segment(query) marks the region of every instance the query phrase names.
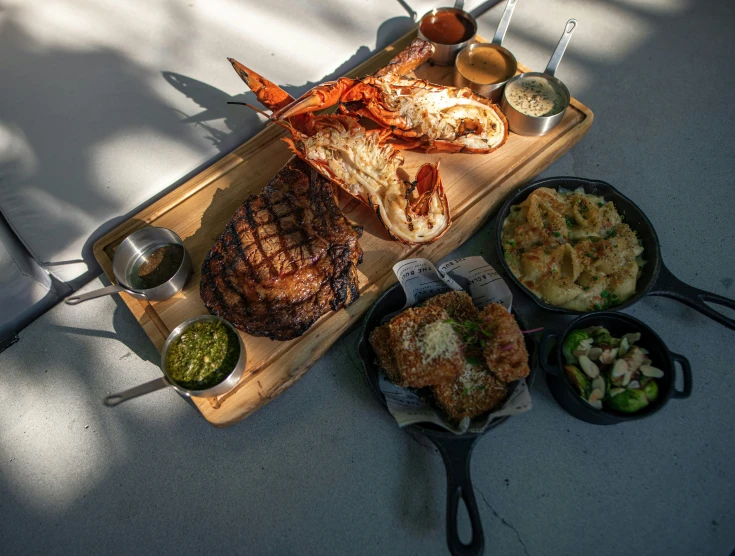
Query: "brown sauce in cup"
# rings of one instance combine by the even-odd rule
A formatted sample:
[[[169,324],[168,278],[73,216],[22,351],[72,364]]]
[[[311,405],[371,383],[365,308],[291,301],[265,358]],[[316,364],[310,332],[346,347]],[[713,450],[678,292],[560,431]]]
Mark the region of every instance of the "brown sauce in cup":
[[[512,59],[504,52],[491,46],[474,46],[469,50],[458,57],[457,62],[457,70],[467,79],[478,84],[488,84],[501,83],[511,78],[515,72],[515,65]]]
[[[456,44],[464,42],[468,40],[474,35],[475,31],[474,27],[469,20],[453,12],[444,12],[440,11],[426,18],[421,22],[420,29],[421,33],[428,39],[433,42],[441,44]]]
[[[170,244],[156,247],[141,255],[134,265],[132,274],[129,277],[131,287],[138,290],[155,288],[166,282],[174,276],[183,262],[184,256],[184,248],[179,245]]]

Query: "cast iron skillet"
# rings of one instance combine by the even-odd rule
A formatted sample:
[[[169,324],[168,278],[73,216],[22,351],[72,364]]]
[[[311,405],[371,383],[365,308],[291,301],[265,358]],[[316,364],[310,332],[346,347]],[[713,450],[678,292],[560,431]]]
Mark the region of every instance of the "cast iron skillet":
[[[545,331],[540,341],[539,350],[539,364],[546,374],[548,385],[555,399],[571,415],[586,422],[598,425],[611,425],[645,418],[660,410],[671,398],[680,399],[688,398],[692,391],[692,374],[690,364],[686,357],[670,351],[664,342],[651,328],[641,321],[627,314],[611,312],[596,312],[578,318],[568,323],[565,329]],[[597,410],[582,399],[566,377],[563,368],[565,364],[562,349],[563,340],[572,330],[586,328],[590,326],[602,326],[608,329],[614,337],[621,337],[625,334],[639,332],[642,338],[636,344],[647,349],[655,366],[665,371],[664,377],[657,379],[659,390],[659,397],[646,407],[634,413],[622,413],[607,409]],[[675,363],[680,363],[683,382],[683,390],[677,390],[675,383],[676,370]]]
[[[612,201],[618,212],[624,216],[624,222],[637,232],[644,248],[643,258],[647,261],[637,283],[635,294],[622,303],[611,308],[617,311],[628,307],[647,295],[653,295],[669,297],[687,305],[728,328],[735,330],[735,320],[727,317],[709,306],[705,302],[717,304],[735,310],[735,301],[719,295],[698,289],[680,281],[667,269],[662,260],[659,240],[651,223],[638,206],[612,186],[605,182],[572,177],[556,177],[538,181],[521,188],[505,202],[497,217],[496,224],[496,247],[499,259],[510,279],[523,290],[540,306],[551,311],[577,315],[590,313],[554,306],[544,302],[517,279],[503,258],[502,233],[503,225],[510,212],[511,207],[524,201],[532,191],[542,187],[558,190],[562,189],[571,191],[582,187],[586,193],[603,197],[607,201]]]
[[[406,428],[425,435],[435,444],[441,454],[445,464],[447,475],[447,542],[450,552],[454,555],[480,555],[484,549],[484,537],[482,525],[473,490],[470,475],[470,458],[475,445],[482,433],[468,433],[457,435],[431,424],[417,424]],[[405,293],[400,284],[396,284],[380,296],[365,316],[357,347],[362,363],[364,377],[368,385],[387,411],[386,401],[379,387],[379,376],[380,372],[376,356],[369,342],[369,334],[380,324],[383,317],[389,314],[400,310],[406,303]],[[459,539],[457,528],[457,516],[460,500],[464,501],[469,514],[473,538],[469,544],[465,544]],[[532,358],[535,352],[533,339],[525,335],[527,349]],[[503,417],[490,424],[486,432],[504,422],[509,417]],[[525,323],[519,314],[513,313],[520,327],[525,330]],[[534,371],[533,361],[529,361],[532,372],[526,381],[530,384]]]

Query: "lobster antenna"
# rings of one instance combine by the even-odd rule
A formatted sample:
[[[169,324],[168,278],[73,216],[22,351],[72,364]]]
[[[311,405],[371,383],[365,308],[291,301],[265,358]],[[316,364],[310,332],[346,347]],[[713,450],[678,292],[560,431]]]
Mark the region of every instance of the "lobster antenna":
[[[240,105],[245,106],[253,110],[267,118],[269,121],[268,125],[274,123],[290,131],[290,127],[289,124],[280,120],[273,118],[273,116],[258,108],[245,102],[228,101],[227,104],[234,105]]]

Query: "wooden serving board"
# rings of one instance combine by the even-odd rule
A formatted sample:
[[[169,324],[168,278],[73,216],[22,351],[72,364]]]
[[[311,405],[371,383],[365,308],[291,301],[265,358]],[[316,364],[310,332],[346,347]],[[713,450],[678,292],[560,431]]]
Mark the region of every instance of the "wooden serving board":
[[[427,154],[406,152],[404,168],[411,179],[422,163],[440,161],[441,173],[453,220],[451,228],[435,243],[423,246],[409,246],[390,240],[372,211],[345,194],[340,194],[340,205],[348,218],[364,226],[365,231],[359,242],[364,251],[363,263],[358,266],[360,297],[347,309],[327,313],[300,338],[283,343],[242,333],[247,352],[247,370],[241,382],[231,391],[216,398],[193,398],[194,403],[209,422],[218,427],[228,426],[244,418],[276,397],[296,382],[330,347],[345,331],[358,322],[380,293],[396,281],[391,267],[402,259],[419,256],[437,261],[454,250],[478,230],[505,194],[529,181],[573,146],[586,134],[593,120],[593,112],[573,98],[571,104],[560,124],[544,137],[524,137],[511,133],[505,145],[490,155],[464,154]],[[281,139],[285,133],[279,126],[269,126],[231,153],[115,229],[94,244],[94,253],[107,276],[113,281],[112,260],[115,249],[132,232],[149,225],[169,228],[181,236],[192,259],[194,271],[183,291],[167,301],[149,302],[121,294],[123,299],[159,351],[170,330],[187,318],[208,312],[199,296],[200,269],[205,256],[241,203],[251,194],[257,194],[292,156]],[[370,74],[382,67],[417,35],[414,30],[347,74],[352,77]],[[417,76],[437,83],[451,85],[452,69],[425,64],[416,71]],[[529,71],[521,65],[518,71]]]

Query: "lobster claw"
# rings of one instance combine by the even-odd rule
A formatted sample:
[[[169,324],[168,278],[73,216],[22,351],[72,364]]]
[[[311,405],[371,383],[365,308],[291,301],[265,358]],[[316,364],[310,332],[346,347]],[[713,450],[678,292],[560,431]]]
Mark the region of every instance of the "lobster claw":
[[[342,77],[335,81],[326,82],[313,88],[291,104],[275,111],[273,116],[278,119],[285,119],[298,115],[319,110],[333,106],[339,103],[343,95],[356,84],[356,80],[350,78]]]

